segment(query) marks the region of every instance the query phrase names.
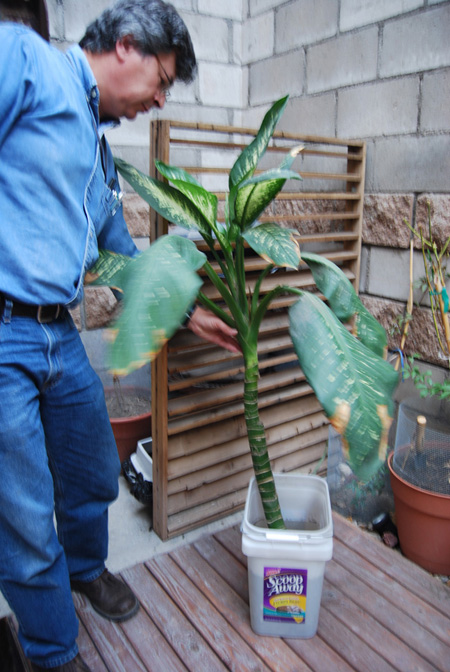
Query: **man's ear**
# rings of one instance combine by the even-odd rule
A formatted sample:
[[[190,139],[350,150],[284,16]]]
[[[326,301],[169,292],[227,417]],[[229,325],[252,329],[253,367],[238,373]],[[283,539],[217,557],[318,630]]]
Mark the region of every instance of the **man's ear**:
[[[116,41],[115,50],[118,58],[121,62],[125,60],[131,50],[135,48],[133,39],[131,35],[127,35],[121,38]]]

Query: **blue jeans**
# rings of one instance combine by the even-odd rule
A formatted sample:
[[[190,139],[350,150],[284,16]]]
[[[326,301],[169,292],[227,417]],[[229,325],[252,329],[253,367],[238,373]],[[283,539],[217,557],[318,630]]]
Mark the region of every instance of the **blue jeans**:
[[[69,315],[48,324],[40,324],[32,318],[11,316],[8,303],[0,324],[0,588],[19,622],[19,636],[26,655],[35,663],[48,667],[64,664],[77,654],[78,624],[70,590],[70,578],[87,581],[96,579],[104,570],[108,543],[108,506],[117,497],[120,463],[104,400],[103,385],[90,365],[79,335]]]

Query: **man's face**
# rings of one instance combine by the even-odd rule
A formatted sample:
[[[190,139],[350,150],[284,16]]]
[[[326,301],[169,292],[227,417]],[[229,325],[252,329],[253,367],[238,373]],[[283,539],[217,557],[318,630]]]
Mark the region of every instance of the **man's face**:
[[[176,73],[176,57],[174,52],[151,55],[143,55],[133,46],[125,41],[117,43],[116,49],[118,57],[114,80],[114,87],[108,100],[100,98],[100,108],[102,116],[124,117],[128,119],[134,119],[138,113],[148,112],[152,107],[163,108],[165,101],[165,93],[174,81]]]

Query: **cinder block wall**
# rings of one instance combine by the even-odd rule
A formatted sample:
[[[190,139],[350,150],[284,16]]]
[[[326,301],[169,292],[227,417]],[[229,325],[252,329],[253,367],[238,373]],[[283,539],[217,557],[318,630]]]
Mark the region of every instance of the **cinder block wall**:
[[[198,79],[190,86],[176,85],[169,104],[153,116],[213,123],[258,126],[267,108],[277,98],[289,92],[291,98],[280,125],[281,129],[325,136],[366,139],[368,148],[361,284],[360,293],[372,312],[388,327],[403,310],[408,292],[409,260],[409,234],[404,217],[414,226],[426,222],[427,201],[431,204],[433,222],[442,239],[450,234],[450,0],[226,0],[172,0],[191,31],[199,63]],[[81,37],[85,26],[111,0],[47,0],[52,41],[63,47]],[[148,167],[149,118],[142,115],[137,121],[124,123],[109,136],[115,152],[147,171]],[[107,293],[89,290],[78,320],[82,331],[97,329],[109,321],[115,305]],[[427,361],[441,363],[431,345],[429,312],[425,305],[415,318],[406,351],[422,353]],[[126,205],[131,230],[141,245],[145,245],[148,228],[144,210],[135,197],[127,194]],[[420,253],[416,253],[415,276],[423,275]],[[398,338],[391,341],[393,347],[398,344]]]

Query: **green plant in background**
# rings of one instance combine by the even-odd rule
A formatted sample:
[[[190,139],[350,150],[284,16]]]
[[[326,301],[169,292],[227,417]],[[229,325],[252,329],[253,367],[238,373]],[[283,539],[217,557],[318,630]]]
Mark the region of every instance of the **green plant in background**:
[[[257,136],[240,154],[230,172],[224,225],[217,221],[217,198],[182,169],[157,162],[158,172],[172,184],[152,179],[122,160],[116,159],[117,169],[138,194],[167,220],[182,227],[199,231],[210,251],[210,261],[190,240],[174,235],[162,236],[136,259],[131,260],[103,251],[89,278],[95,284],[106,284],[124,291],[123,310],[114,328],[114,340],[111,351],[111,368],[116,373],[125,374],[151,360],[183,322],[186,311],[196,300],[237,330],[245,366],[244,410],[251,455],[268,527],[284,527],[267,449],[264,427],[259,417],[257,344],[260,325],[271,302],[280,294],[294,294],[298,298],[289,310],[290,334],[302,369],[332,424],[342,435],[350,465],[360,479],[370,480],[384,461],[393,409],[392,396],[398,376],[384,358],[387,344],[385,331],[362,304],[349,281],[337,266],[319,255],[300,252],[296,232],[271,223],[259,223],[258,218],[289,179],[302,179],[290,168],[301,147],[291,150],[278,168],[255,175],[256,166],[265,151],[287,102],[286,97],[275,103],[266,115]],[[313,294],[281,284],[266,294],[261,293],[262,281],[276,267],[298,268],[301,262],[308,264],[319,291],[326,297],[328,305]],[[267,263],[252,292],[247,289],[244,262],[244,247],[247,243]],[[202,280],[196,272],[201,268],[219,292],[224,302],[219,305],[209,300],[201,290]],[[352,333],[345,325],[351,323]]]
[[[425,237],[422,226],[417,230],[411,227],[408,221],[403,220],[414,236],[420,239],[425,275],[420,279],[419,284],[421,291],[429,296],[434,330],[442,360],[446,362],[447,367],[450,368],[450,337],[449,314],[449,298],[446,286],[446,281],[450,276],[447,271],[447,262],[449,255],[450,237],[440,246],[434,237],[431,216],[431,206],[428,201],[427,237]],[[407,366],[404,371],[404,378],[411,378],[421,397],[437,396],[442,399],[450,396],[450,378],[434,383],[432,379],[432,374],[430,370],[423,372],[415,362],[421,355],[415,354],[407,359]],[[410,247],[410,297],[408,301],[407,312],[403,325],[403,331],[400,349],[403,351],[410,322],[413,318],[412,311],[412,295],[414,286],[412,270],[413,258],[413,238]]]

